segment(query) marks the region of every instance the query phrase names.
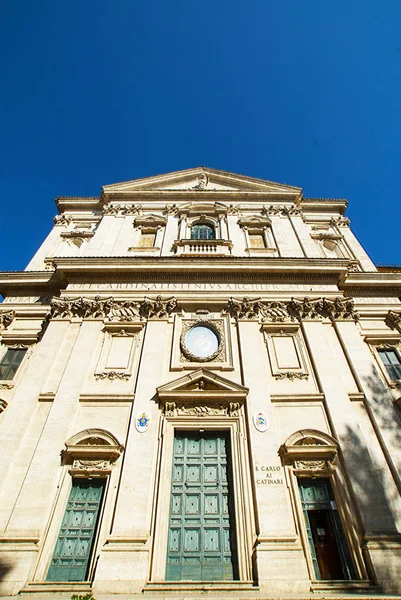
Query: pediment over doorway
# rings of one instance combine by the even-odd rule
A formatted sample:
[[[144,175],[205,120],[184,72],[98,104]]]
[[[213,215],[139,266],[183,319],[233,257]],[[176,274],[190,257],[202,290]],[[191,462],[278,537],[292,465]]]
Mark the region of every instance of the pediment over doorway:
[[[243,404],[249,391],[246,387],[231,381],[207,369],[201,368],[157,388],[157,395],[166,415],[171,416],[183,415],[194,416],[220,415],[225,414],[229,416],[238,416],[238,412]]]

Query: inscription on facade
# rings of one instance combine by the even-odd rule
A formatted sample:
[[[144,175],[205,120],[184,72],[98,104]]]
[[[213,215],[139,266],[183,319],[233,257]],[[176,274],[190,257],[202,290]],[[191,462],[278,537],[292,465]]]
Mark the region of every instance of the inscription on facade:
[[[150,291],[154,290],[175,291],[236,291],[299,291],[306,292],[317,291],[337,290],[336,285],[308,284],[284,284],[262,283],[224,283],[202,282],[198,283],[194,282],[157,282],[153,283],[141,282],[127,282],[125,283],[93,283],[89,284],[73,283],[68,285],[68,291],[74,290],[97,291],[101,290],[116,291]]]
[[[282,476],[282,467],[278,465],[263,465],[261,466],[255,466],[255,477],[257,485],[283,485],[284,483]]]

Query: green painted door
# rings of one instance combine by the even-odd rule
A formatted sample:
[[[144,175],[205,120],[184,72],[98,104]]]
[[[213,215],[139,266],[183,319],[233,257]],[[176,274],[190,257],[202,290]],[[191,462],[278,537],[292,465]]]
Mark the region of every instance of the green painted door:
[[[198,433],[183,432],[175,434],[172,479],[166,576],[167,580],[219,581],[236,579],[235,534],[232,488],[230,478],[231,471],[228,435],[220,432]]]
[[[105,480],[92,480],[78,479],[73,481],[72,488],[47,577],[47,581],[82,581],[86,580],[99,513],[105,484]]]
[[[325,478],[300,479],[299,483],[302,505],[315,574],[317,580],[347,580],[355,578],[354,571],[341,521],[338,512],[329,480]]]

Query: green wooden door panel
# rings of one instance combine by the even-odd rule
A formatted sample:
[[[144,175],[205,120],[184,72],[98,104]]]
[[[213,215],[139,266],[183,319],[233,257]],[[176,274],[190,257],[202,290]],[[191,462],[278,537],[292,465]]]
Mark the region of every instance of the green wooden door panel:
[[[343,574],[343,579],[354,579],[355,573],[343,528],[340,517],[338,513],[331,486],[329,480],[325,478],[319,478],[317,479],[299,479],[299,486],[303,511],[308,538],[316,579],[320,581],[321,577],[312,534],[310,519],[308,513],[310,511],[327,511],[328,516],[334,532],[338,552],[340,557]]]
[[[67,506],[62,522],[59,535],[47,576],[47,581],[84,581],[86,577],[103,494],[105,482],[104,480],[74,480]]]
[[[176,434],[174,442],[174,450],[172,474],[172,486],[167,556],[166,580],[229,580],[235,577],[234,565],[235,541],[231,504],[232,494],[227,476],[228,468],[228,437],[221,433],[194,434],[185,432]]]

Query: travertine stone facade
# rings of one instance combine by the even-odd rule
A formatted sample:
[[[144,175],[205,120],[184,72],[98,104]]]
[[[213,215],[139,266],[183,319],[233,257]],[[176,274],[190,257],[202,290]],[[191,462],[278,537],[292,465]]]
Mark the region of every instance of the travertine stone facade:
[[[187,597],[200,591],[255,598],[334,593],[400,594],[401,534],[401,302],[401,270],[377,270],[353,234],[345,214],[346,200],[305,198],[299,188],[205,168],[198,168],[103,187],[100,197],[59,197],[54,227],[24,272],[0,273],[0,290],[5,300],[0,306],[0,477],[0,593],[66,592],[123,593]]]

